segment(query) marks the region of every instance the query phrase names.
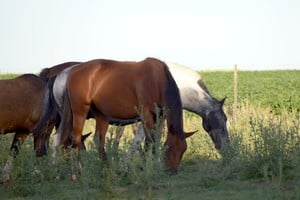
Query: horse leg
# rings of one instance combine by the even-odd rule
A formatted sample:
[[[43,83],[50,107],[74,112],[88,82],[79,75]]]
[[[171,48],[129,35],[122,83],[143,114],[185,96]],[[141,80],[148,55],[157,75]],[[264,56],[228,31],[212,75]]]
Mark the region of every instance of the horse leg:
[[[61,133],[59,129],[60,129],[60,125],[59,127],[56,131],[53,136],[53,145],[52,143],[53,152],[51,156],[52,156],[53,160],[52,164],[53,163],[54,165],[57,161],[57,157],[58,157],[57,155],[58,147],[60,143],[60,137],[61,137],[60,133]]]
[[[108,127],[109,123],[101,118],[102,117],[96,116],[95,115],[96,125],[96,135],[98,135],[99,153],[100,158],[103,160],[107,160],[107,156],[106,155],[104,145],[105,147],[105,137]]]
[[[120,141],[121,138],[124,132],[125,128],[125,126],[117,126],[116,131],[116,145],[117,149],[118,149]]]
[[[141,144],[144,139],[145,139],[145,135],[142,123],[137,123],[132,125],[132,129],[134,136],[133,142],[132,144],[132,148],[133,150],[137,150],[141,151]]]
[[[13,157],[14,159],[19,152],[20,147],[22,143],[27,137],[29,133],[30,132],[18,132],[20,131],[16,132],[10,149],[11,153],[11,155],[6,162],[2,172],[2,183],[5,185],[9,183],[11,179],[11,172],[13,167],[12,163]]]
[[[29,134],[29,132],[25,131],[27,132],[22,132],[18,131],[17,133],[16,131],[14,138],[10,149],[12,153],[13,157],[15,157],[19,152],[20,147],[23,142],[27,137]]]
[[[80,173],[81,167],[80,148],[82,144],[82,132],[84,124],[89,108],[89,106],[85,105],[79,109],[73,109],[73,126],[72,124],[73,130],[73,134],[72,143],[73,141],[72,147],[76,149],[75,153],[76,153],[74,160],[75,160],[75,164],[74,167],[71,167],[71,171],[72,175],[71,176],[71,180],[75,180],[77,179],[76,174]],[[67,142],[72,142],[70,141],[69,141]]]
[[[154,129],[153,131],[154,123],[154,119],[153,115],[149,110],[148,112],[144,112],[142,118],[143,116],[143,120],[142,120],[144,128],[145,138],[145,150],[149,151],[150,146],[155,144]],[[153,153],[155,152],[154,147],[153,145],[152,148]]]

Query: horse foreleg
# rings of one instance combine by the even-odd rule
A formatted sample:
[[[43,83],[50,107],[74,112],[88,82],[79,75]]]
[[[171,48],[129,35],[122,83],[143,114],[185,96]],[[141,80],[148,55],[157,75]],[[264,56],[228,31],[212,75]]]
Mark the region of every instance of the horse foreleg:
[[[71,171],[72,175],[71,176],[71,180],[75,180],[77,179],[76,174],[79,174],[81,169],[80,146],[81,148],[82,142],[82,132],[84,124],[86,118],[86,114],[84,113],[77,114],[79,113],[74,112],[73,117],[73,128],[72,147],[75,148],[75,157],[73,157],[73,153],[71,153],[71,159],[74,160],[75,164],[73,166],[72,164]],[[87,107],[86,109],[86,113],[87,113],[88,109]]]
[[[107,157],[105,151],[105,138],[109,123],[101,118],[102,117],[95,116],[96,122],[96,135],[98,135],[99,142],[98,140],[99,148],[99,155],[102,160],[107,160]]]
[[[143,125],[145,136],[145,150],[149,150],[149,148],[152,144],[152,150],[154,154],[155,151],[154,146],[155,142],[154,131],[153,129],[154,125],[154,120],[153,115],[150,111],[142,113],[145,114],[142,116],[143,120],[142,119]]]

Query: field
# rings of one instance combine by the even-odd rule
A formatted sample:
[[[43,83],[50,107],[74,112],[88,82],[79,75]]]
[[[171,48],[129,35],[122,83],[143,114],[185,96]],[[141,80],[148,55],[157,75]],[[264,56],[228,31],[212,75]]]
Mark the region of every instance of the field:
[[[300,199],[300,75],[300,71],[239,71],[238,76],[238,108],[234,116],[232,111],[233,97],[233,71],[200,71],[201,75],[213,96],[220,99],[226,96],[225,109],[228,118],[231,143],[223,152],[216,151],[208,135],[201,126],[201,118],[190,113],[184,112],[185,131],[199,129],[198,133],[187,139],[188,147],[181,163],[179,173],[172,176],[163,171],[163,161],[161,155],[163,151],[162,145],[158,144],[158,152],[154,155],[150,152],[143,158],[136,152],[130,149],[132,135],[129,127],[122,139],[120,149],[116,148],[114,137],[115,127],[111,127],[108,134],[106,149],[109,157],[108,164],[103,162],[98,158],[97,149],[91,137],[87,143],[88,150],[82,154],[83,163],[81,173],[76,182],[71,182],[69,171],[65,162],[61,157],[54,165],[50,156],[42,159],[36,159],[34,155],[32,137],[26,140],[22,146],[21,152],[13,161],[13,182],[5,188],[1,187],[0,192],[0,199],[127,199],[287,199]],[[0,166],[2,170],[9,156],[9,149],[13,134],[8,134],[0,136]],[[85,132],[94,130],[94,121],[90,120],[86,122]]]

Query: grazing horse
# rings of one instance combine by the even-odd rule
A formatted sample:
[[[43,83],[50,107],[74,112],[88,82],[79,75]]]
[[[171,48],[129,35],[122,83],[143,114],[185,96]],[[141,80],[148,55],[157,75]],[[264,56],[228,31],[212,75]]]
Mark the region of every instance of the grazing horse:
[[[228,132],[226,122],[227,124],[227,118],[223,110],[225,98],[219,101],[211,95],[201,78],[201,76],[195,71],[189,68],[177,64],[171,63],[167,63],[169,69],[176,82],[179,89],[182,102],[182,108],[186,110],[194,113],[202,117],[202,125],[205,130],[209,135],[214,143],[216,149],[220,150],[222,148],[222,144],[228,144],[229,142]],[[137,138],[135,143],[141,142],[144,134],[142,131],[135,133],[139,134],[135,137]],[[139,128],[139,130],[143,130]]]
[[[96,121],[96,131],[100,141],[99,150],[100,156],[105,159],[106,155],[104,150],[105,136],[109,124],[122,125],[126,125],[141,120],[140,116],[143,116],[144,130],[146,133],[146,141],[153,141],[153,137],[150,133],[153,128],[157,118],[155,108],[157,106],[161,109],[159,115],[162,115],[162,109],[167,109],[166,117],[168,132],[165,144],[168,147],[166,151],[166,168],[175,173],[187,146],[183,130],[182,109],[181,101],[179,91],[175,81],[168,69],[165,63],[153,58],[148,58],[140,62],[121,62],[109,60],[93,60],[74,67],[63,72],[67,76],[59,75],[67,78],[65,79],[65,92],[63,92],[63,101],[61,121],[61,137],[60,144],[66,147],[68,143],[65,141],[73,140],[73,147],[78,147],[81,143],[81,134],[85,120],[91,113]],[[55,91],[50,88],[50,93]],[[55,94],[52,94],[56,99]],[[186,134],[191,135],[192,133]]]
[[[187,110],[201,116],[202,120],[202,125],[205,130],[209,135],[214,143],[216,149],[221,149],[223,143],[228,143],[229,141],[227,126],[227,118],[223,110],[223,106],[225,101],[225,98],[219,101],[211,95],[200,76],[197,72],[191,69],[177,64],[169,63],[168,65],[171,72],[179,88],[182,102],[183,109]]]
[[[11,133],[15,132],[15,134],[11,147],[12,156],[15,157],[19,150],[21,142],[33,131],[33,127],[39,120],[42,112],[44,95],[45,96],[46,82],[37,76],[32,74],[25,74],[13,79],[0,80],[0,126],[1,134]],[[10,181],[11,161],[7,161],[3,171],[2,180],[4,183]],[[42,143],[44,144],[39,145],[39,150],[36,149],[36,155],[44,155],[46,148],[46,143]],[[48,141],[51,132],[43,134],[43,141]],[[54,125],[53,121],[49,119],[48,127],[46,129],[50,130]],[[34,146],[36,146],[36,137],[34,137]]]
[[[51,72],[48,70],[43,70],[43,74],[39,76],[32,74],[25,74],[15,78],[14,79],[0,80],[0,134],[15,133],[11,146],[12,157],[15,157],[20,149],[20,143],[28,137],[30,133],[33,133],[34,139],[34,148],[37,156],[41,156],[46,155],[46,148],[53,128],[57,118],[50,117],[42,132],[34,129],[35,126],[43,114],[44,102],[45,96],[48,96],[46,92],[47,85],[46,81],[57,73],[53,69],[67,68],[74,64],[74,62],[69,62],[58,65],[51,68]],[[10,180],[11,162],[11,158],[6,164],[3,170],[2,182],[7,182]],[[82,139],[84,140],[88,135],[85,135]]]
[[[10,149],[14,152],[14,155],[19,152],[19,148],[20,142],[24,139],[31,133],[34,126],[40,118],[42,112],[44,95],[45,96],[46,82],[37,76],[33,74],[25,74],[13,79],[1,80],[0,83],[0,125],[1,133],[3,134],[15,132],[15,135]],[[38,156],[39,155],[44,154],[44,151],[36,152]]]

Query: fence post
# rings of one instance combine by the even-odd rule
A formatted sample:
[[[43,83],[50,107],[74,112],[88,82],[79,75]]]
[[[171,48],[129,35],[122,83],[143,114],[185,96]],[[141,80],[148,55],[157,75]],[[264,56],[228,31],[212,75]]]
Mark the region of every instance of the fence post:
[[[237,110],[237,103],[238,87],[238,73],[237,64],[235,64],[234,67],[234,89],[233,94],[234,92],[233,96],[234,94],[233,109],[233,119],[235,122]]]

